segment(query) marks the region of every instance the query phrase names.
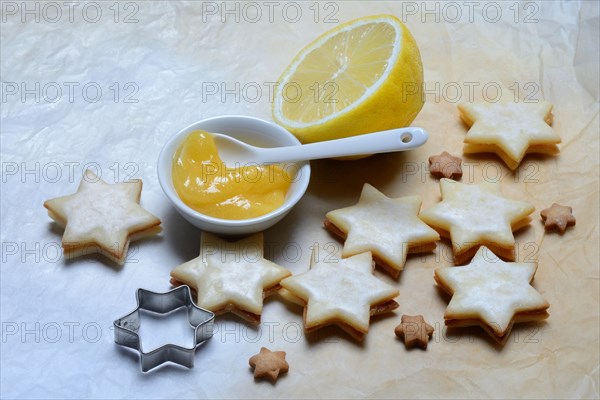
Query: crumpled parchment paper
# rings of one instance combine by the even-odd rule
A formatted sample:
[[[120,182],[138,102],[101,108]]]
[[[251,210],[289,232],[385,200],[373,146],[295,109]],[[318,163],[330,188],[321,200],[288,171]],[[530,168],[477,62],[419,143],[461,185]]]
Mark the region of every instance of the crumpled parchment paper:
[[[3,398],[112,398],[116,397],[157,398],[316,398],[518,397],[525,398],[599,397],[599,390],[598,65],[599,10],[597,2],[418,2],[338,1],[316,2],[160,2],[156,1],[36,2],[2,1],[1,48],[2,253],[1,282],[1,394]],[[497,346],[478,328],[447,332],[442,321],[447,299],[433,282],[433,269],[452,264],[449,245],[443,240],[434,254],[410,257],[398,282],[377,271],[376,275],[400,288],[399,310],[390,316],[374,319],[363,346],[333,328],[307,338],[302,332],[302,311],[275,298],[266,301],[260,329],[252,328],[233,317],[218,317],[214,338],[197,350],[195,369],[167,367],[146,375],[140,372],[136,354],[113,344],[112,322],[135,307],[135,289],[168,290],[170,269],[198,254],[199,232],[178,215],[158,186],[155,160],[168,137],[191,122],[221,114],[243,114],[270,119],[272,85],[297,51],[321,33],[348,19],[381,13],[395,14],[406,23],[420,45],[425,71],[426,104],[414,124],[430,131],[430,142],[416,151],[375,156],[355,162],[315,161],[308,193],[285,220],[266,232],[266,256],[296,273],[306,271],[314,242],[340,244],[321,227],[325,212],[355,203],[364,181],[372,184],[389,196],[421,195],[425,209],[439,201],[439,183],[427,173],[427,157],[445,150],[460,156],[466,127],[458,120],[457,102],[495,98],[500,93],[522,102],[544,98],[554,104],[554,127],[563,139],[558,158],[528,156],[514,174],[493,154],[465,158],[464,183],[500,180],[505,195],[532,202],[537,207],[530,227],[516,234],[519,260],[540,263],[533,286],[551,303],[547,322],[517,326],[503,349]],[[96,257],[65,261],[60,250],[61,230],[53,226],[42,205],[43,200],[74,192],[85,168],[96,170],[109,183],[137,177],[143,178],[142,205],[163,220],[164,232],[158,237],[133,244],[125,267],[117,270]],[[253,380],[247,359],[263,346],[286,351],[291,370],[274,385]],[[402,313],[421,314],[437,329],[426,351],[407,351],[392,333]],[[553,202],[572,206],[578,223],[563,235],[544,233],[538,213]],[[159,323],[148,319],[144,335],[149,346],[187,337],[176,329],[178,320]]]

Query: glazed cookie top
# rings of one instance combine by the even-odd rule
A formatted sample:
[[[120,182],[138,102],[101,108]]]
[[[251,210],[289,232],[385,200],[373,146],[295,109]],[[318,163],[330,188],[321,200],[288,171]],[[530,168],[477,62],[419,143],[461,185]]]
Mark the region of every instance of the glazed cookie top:
[[[376,278],[373,274],[373,266],[372,257],[370,252],[363,253],[344,259],[331,256],[321,256],[327,254],[326,249],[320,248],[313,252],[313,260],[309,271],[289,277],[281,281],[281,286],[306,303],[305,316],[305,324],[308,328],[340,321],[363,333],[367,333],[371,314],[371,306],[384,303],[398,296],[398,290]]]
[[[493,330],[495,335],[504,336],[510,328],[511,323],[517,313],[540,313],[545,311],[550,305],[531,285],[537,266],[533,263],[508,263],[501,260],[485,247],[481,247],[469,265],[458,267],[443,267],[435,270],[435,280],[453,296],[444,315],[445,319],[469,319],[476,318],[481,320]]]
[[[534,211],[534,206],[527,202],[508,199],[502,196],[499,183],[483,183],[476,185],[470,185],[443,178],[440,182],[442,201],[434,206],[422,212],[420,216],[424,221],[433,226],[449,232],[455,250],[459,249],[463,250],[481,244],[492,243],[504,248],[509,248],[515,243],[512,231],[512,225],[524,219]]]
[[[554,145],[561,142],[560,136],[547,124],[551,121],[552,104],[544,101],[533,103],[501,101],[497,103],[465,103],[458,106],[462,119],[471,126],[465,138],[465,143],[472,144],[495,145],[499,148],[514,161],[518,164],[522,159],[531,145]]]
[[[222,310],[229,305],[233,305],[239,309],[260,315],[263,307],[263,294],[265,290],[278,285],[279,281],[290,274],[288,270],[274,263],[263,258],[263,233],[258,233],[236,242],[230,242],[209,233],[202,232],[200,256],[173,269],[171,276],[176,280],[194,287],[197,293],[197,305],[212,311]]]
[[[142,181],[138,179],[116,184],[107,184],[88,169],[83,177],[76,193],[70,195],[47,200],[43,205],[48,209],[50,216],[65,227],[62,241],[64,246],[80,246],[92,243],[96,244],[108,252],[113,253],[118,261],[123,258],[128,244],[130,235],[160,226],[160,220],[139,205],[142,188]]]
[[[418,214],[421,206],[421,199],[417,196],[410,196],[398,198],[389,198],[369,184],[364,184],[360,198],[356,205],[332,211],[326,214],[326,218],[342,231],[347,234],[342,253],[344,257],[369,251],[397,270],[403,270],[409,248],[439,240],[439,234],[418,218]]]

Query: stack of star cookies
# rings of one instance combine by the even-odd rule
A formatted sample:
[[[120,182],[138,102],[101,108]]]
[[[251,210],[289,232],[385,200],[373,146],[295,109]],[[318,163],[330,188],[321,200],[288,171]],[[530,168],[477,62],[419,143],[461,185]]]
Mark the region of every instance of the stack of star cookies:
[[[334,324],[341,328],[357,340],[362,340],[368,332],[370,317],[392,311],[398,307],[398,303],[394,300],[399,294],[398,290],[373,276],[373,263],[370,251],[346,258],[330,257],[319,257],[318,254],[328,254],[322,249],[315,249],[312,258],[312,263],[308,271],[286,278],[280,282],[283,289],[279,292],[284,298],[304,307],[304,326],[307,333],[311,332],[328,325]]]
[[[469,260],[475,253],[480,246],[486,246],[503,258],[510,260],[515,260],[515,241],[513,232],[527,225],[532,220],[528,217],[534,210],[533,205],[527,202],[509,199],[500,194],[500,183],[482,183],[478,185],[463,184],[443,177],[440,181],[442,201],[421,213],[420,218],[436,229],[441,236],[451,240],[455,264],[461,264]]]
[[[556,155],[559,151],[556,145],[562,141],[556,132],[548,125],[552,123],[552,105],[546,101],[524,102],[514,102],[503,101],[496,103],[472,103],[462,104],[458,106],[461,118],[470,128],[464,140],[465,144],[463,151],[466,154],[489,152],[497,154],[512,171],[517,168],[527,153],[539,153],[551,155]]]
[[[550,305],[530,284],[533,280],[537,267],[534,263],[508,263],[501,260],[492,252],[485,247],[481,247],[469,265],[461,267],[443,267],[435,270],[435,280],[452,298],[445,312],[444,317],[446,325],[452,327],[461,327],[477,325],[483,327],[498,343],[505,343],[514,323],[523,322],[540,321],[548,317],[547,309]]]
[[[70,259],[76,257],[98,253],[121,265],[125,262],[130,242],[150,236],[160,232],[161,221],[140,206],[140,200],[142,188],[142,181],[138,179],[109,185],[88,169],[83,175],[80,185],[76,193],[47,200],[44,204],[49,216],[60,225],[64,227],[62,245],[66,257]]]
[[[430,252],[436,248],[435,242],[440,239],[438,233],[417,217],[421,206],[421,199],[417,196],[410,196],[392,199],[387,197],[369,184],[364,184],[360,198],[356,205],[332,211],[326,214],[325,228],[345,240],[342,255],[346,257],[368,251],[372,253],[377,266],[396,279],[404,267],[408,254]]]
[[[238,241],[228,241],[211,234],[203,232],[201,236],[200,255],[196,258],[174,268],[171,273],[173,285],[188,284],[196,293],[198,306],[209,310],[216,314],[232,313],[253,324],[259,324],[263,307],[263,299],[276,293],[280,287],[280,281],[291,274],[288,270],[268,260],[263,257],[263,233],[257,233]]]
[[[435,279],[438,285],[452,296],[444,316],[446,325],[451,327],[482,326],[498,343],[505,343],[514,323],[543,320],[548,317],[547,309],[549,305],[531,285],[537,268],[536,263],[514,263],[501,261],[500,257],[511,261],[515,259],[515,241],[513,232],[529,224],[529,216],[534,210],[533,205],[527,202],[510,199],[503,196],[498,183],[484,183],[477,185],[467,185],[448,179],[440,179],[442,201],[419,216],[443,236],[451,240],[455,264],[462,264],[472,259],[467,266],[439,268],[435,270]],[[501,102],[496,104],[476,103],[459,105],[460,117],[470,128],[465,138],[464,154],[490,152],[498,155],[510,169],[516,169],[527,153],[557,154],[560,138],[549,125],[552,121],[552,105],[546,102],[522,103]],[[561,226],[563,230],[570,221],[574,225],[574,218],[564,218]],[[549,215],[551,211],[543,210],[542,218]]]

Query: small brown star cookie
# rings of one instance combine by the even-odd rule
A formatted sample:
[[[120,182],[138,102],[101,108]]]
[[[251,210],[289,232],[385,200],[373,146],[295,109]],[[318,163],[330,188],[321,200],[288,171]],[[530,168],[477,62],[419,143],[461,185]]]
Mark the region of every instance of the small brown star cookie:
[[[249,359],[249,365],[253,368],[255,379],[270,379],[273,383],[277,380],[280,374],[288,372],[289,366],[285,359],[286,353],[282,351],[272,351],[262,346],[260,352]]]
[[[542,210],[540,214],[542,219],[544,222],[545,230],[550,231],[557,231],[563,234],[568,226],[572,226],[576,224],[576,220],[572,213],[572,208],[568,206],[562,206],[554,202],[551,207],[546,209]]]
[[[442,177],[454,179],[458,179],[462,177],[462,166],[461,168],[462,159],[458,157],[453,156],[445,151],[439,155],[431,156],[429,157],[430,171],[431,175],[440,178]]]
[[[417,345],[424,349],[427,349],[428,342],[434,331],[434,329],[431,325],[427,324],[422,315],[411,316],[409,315],[403,315],[401,318],[401,322],[395,329],[395,334],[401,339],[403,339],[406,347],[411,348]]]

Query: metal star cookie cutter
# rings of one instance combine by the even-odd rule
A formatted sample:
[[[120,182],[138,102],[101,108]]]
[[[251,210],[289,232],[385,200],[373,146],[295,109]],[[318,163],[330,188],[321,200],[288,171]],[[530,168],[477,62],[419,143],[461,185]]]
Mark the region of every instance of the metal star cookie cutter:
[[[195,350],[199,345],[213,336],[214,313],[196,306],[193,302],[189,286],[183,285],[165,293],[158,293],[143,289],[137,289],[137,308],[129,314],[113,322],[115,330],[115,342],[120,345],[139,351],[142,372],[146,372],[168,361],[193,369]],[[189,348],[173,344],[166,344],[147,353],[143,351],[139,334],[140,320],[140,309],[160,314],[166,314],[174,311],[182,307],[186,307],[189,323],[194,329],[194,346]]]

